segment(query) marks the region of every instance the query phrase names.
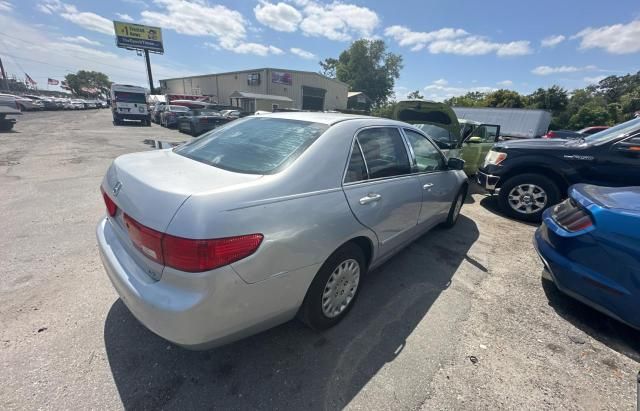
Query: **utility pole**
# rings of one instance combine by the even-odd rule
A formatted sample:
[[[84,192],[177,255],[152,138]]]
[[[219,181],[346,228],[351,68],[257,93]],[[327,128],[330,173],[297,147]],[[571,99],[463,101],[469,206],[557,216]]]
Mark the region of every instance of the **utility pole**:
[[[148,49],[144,49],[144,54],[145,58],[148,77],[149,85],[150,88],[149,91],[150,94],[154,94],[153,89],[154,89],[151,68],[150,64],[149,51]]]
[[[9,90],[9,82],[5,72],[3,64],[1,58],[0,59],[0,73],[2,77],[2,86],[8,90]]]

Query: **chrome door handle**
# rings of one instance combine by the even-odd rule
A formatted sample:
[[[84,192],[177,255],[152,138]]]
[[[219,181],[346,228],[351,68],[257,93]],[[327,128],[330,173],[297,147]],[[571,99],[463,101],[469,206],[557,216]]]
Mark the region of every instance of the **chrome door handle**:
[[[435,185],[432,183],[427,183],[423,185],[423,189],[426,190],[427,190],[433,187]]]
[[[380,194],[372,193],[371,193],[366,196],[360,199],[359,202],[362,206],[363,205],[373,202],[379,201],[382,197]]]

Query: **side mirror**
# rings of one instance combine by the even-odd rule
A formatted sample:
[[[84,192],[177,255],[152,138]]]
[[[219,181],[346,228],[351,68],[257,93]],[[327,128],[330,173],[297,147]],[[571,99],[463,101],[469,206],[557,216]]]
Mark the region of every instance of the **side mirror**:
[[[455,170],[462,170],[464,169],[465,161],[461,159],[453,157],[452,157],[448,159],[447,165],[448,169]]]
[[[620,151],[630,153],[636,154],[640,155],[640,137],[634,137],[617,143],[613,146],[616,151]]]
[[[482,138],[477,136],[473,136],[466,140],[467,143],[476,144],[482,143]]]

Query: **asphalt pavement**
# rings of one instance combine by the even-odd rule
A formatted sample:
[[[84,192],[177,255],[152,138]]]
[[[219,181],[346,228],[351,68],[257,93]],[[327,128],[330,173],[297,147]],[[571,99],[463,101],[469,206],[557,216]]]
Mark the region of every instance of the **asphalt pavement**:
[[[636,398],[636,374],[640,368],[640,334],[560,294],[553,285],[541,280],[542,266],[530,242],[536,226],[510,220],[496,211],[494,199],[474,189],[467,200],[457,225],[451,230],[434,229],[364,279],[358,303],[343,322],[326,332],[314,332],[295,320],[233,344],[203,352],[191,352],[170,344],[141,326],[117,296],[103,270],[96,247],[95,226],[105,211],[98,186],[110,162],[120,154],[152,149],[144,140],[184,141],[192,137],[159,127],[113,126],[109,109],[88,111],[27,113],[19,118],[13,133],[0,133],[0,409],[254,409],[331,410],[344,408],[361,410],[410,409],[634,409]]]

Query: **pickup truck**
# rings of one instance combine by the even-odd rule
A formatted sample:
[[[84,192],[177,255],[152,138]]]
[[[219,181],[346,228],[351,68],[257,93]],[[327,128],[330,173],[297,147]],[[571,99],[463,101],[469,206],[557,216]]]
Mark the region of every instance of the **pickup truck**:
[[[498,143],[490,150],[476,176],[477,183],[491,193],[498,192],[498,203],[503,212],[512,217],[522,220],[535,222],[540,221],[544,210],[558,203],[567,196],[568,187],[573,184],[582,183],[604,186],[640,186],[640,117],[592,135],[569,140],[549,139],[510,140]]]

